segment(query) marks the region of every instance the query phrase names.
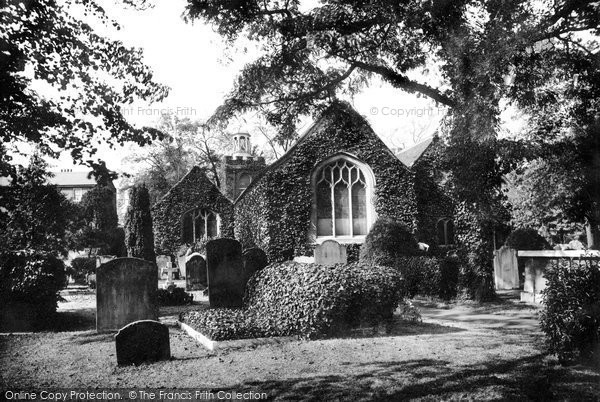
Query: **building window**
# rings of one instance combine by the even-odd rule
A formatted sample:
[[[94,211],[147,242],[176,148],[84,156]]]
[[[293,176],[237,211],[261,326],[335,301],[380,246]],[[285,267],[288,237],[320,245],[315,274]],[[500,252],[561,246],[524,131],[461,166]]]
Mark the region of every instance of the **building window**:
[[[241,175],[240,176],[238,182],[238,190],[237,195],[241,194],[250,184],[252,179],[250,175],[245,173]]]
[[[195,209],[185,213],[182,218],[183,228],[183,242],[190,244],[200,240],[218,237],[219,218],[218,214],[206,209]]]
[[[438,220],[437,224],[438,242],[439,245],[450,245],[454,244],[454,225],[452,220],[448,218],[445,218]]]
[[[342,156],[324,164],[322,167],[318,168],[314,177],[315,209],[314,214],[317,238],[347,238],[364,237],[368,232],[373,213],[369,195],[372,190],[372,177],[365,167],[361,167],[348,158]]]
[[[74,201],[76,202],[80,202],[82,199],[84,193],[82,188],[75,188],[74,191]]]

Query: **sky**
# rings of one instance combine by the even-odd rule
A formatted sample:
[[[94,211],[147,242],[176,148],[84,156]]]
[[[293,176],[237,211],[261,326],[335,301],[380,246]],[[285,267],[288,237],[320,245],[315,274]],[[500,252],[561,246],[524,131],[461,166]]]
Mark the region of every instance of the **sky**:
[[[186,24],[181,17],[187,1],[182,0],[156,1],[154,7],[147,10],[136,10],[123,7],[118,0],[100,0],[108,14],[122,26],[121,30],[98,26],[99,33],[121,40],[127,45],[143,49],[144,62],[152,68],[156,81],[171,87],[169,96],[159,104],[136,103],[126,108],[124,113],[128,120],[138,126],[154,126],[162,113],[173,113],[179,116],[204,121],[208,119],[231,89],[237,73],[256,57],[256,52],[226,48],[220,36],[209,26],[201,22]],[[405,93],[380,82],[375,82],[349,101],[357,111],[366,117],[377,134],[392,148],[407,147],[432,135],[438,126],[440,118],[445,114],[445,109],[436,107],[429,99]],[[116,150],[100,148],[98,157],[105,160],[110,169],[120,171],[132,169],[127,162],[127,155],[140,151],[137,146],[128,145]],[[232,124],[231,129],[250,132],[253,143],[262,146],[265,142],[249,120],[240,119]],[[84,167],[73,166],[68,155],[64,155],[53,164],[55,169],[64,168],[84,171]],[[311,121],[306,120],[298,130],[301,134]]]

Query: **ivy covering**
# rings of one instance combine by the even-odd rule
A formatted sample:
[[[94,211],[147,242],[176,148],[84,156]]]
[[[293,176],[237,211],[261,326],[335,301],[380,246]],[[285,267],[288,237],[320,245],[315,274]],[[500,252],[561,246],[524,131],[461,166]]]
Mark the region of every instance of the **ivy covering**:
[[[374,205],[377,216],[387,216],[403,223],[413,231],[417,226],[417,207],[413,183],[415,175],[398,160],[373,131],[365,119],[345,103],[336,102],[325,111],[320,118],[307,133],[287,154],[264,171],[237,200],[235,206],[235,235],[244,247],[259,247],[266,251],[270,261],[280,261],[303,255],[312,255],[314,240],[311,236],[311,215],[312,201],[311,174],[317,164],[327,158],[343,152],[350,154],[369,165],[373,172],[376,182]]]
[[[206,176],[202,170],[196,166],[185,176],[159,201],[152,208],[152,215],[154,228],[155,244],[158,253],[176,255],[178,250],[183,244],[182,236],[183,232],[182,215],[189,210],[196,208],[202,208],[210,210],[218,214],[220,219],[219,233],[221,237],[233,237],[233,205]]]

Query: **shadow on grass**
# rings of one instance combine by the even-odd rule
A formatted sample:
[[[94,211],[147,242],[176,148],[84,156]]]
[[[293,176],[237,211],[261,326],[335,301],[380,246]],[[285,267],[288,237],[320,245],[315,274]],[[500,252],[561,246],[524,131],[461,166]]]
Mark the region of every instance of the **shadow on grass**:
[[[202,302],[194,301],[193,303],[188,305],[172,306],[161,306],[159,309],[159,317],[163,317],[176,316],[183,312],[196,311],[205,310],[211,308],[207,302]]]
[[[465,331],[465,329],[437,324],[408,321],[395,317],[392,322],[386,325],[382,325],[370,327],[362,327],[350,329],[347,334],[337,335],[333,338],[359,338],[382,337],[402,336],[423,335],[428,334],[432,335],[453,333]]]
[[[400,362],[375,362],[357,365],[362,374],[357,375],[331,375],[308,378],[248,382],[240,385],[237,389],[266,392],[271,399],[284,400],[401,400],[414,399],[437,400],[459,399],[480,400],[597,400],[600,396],[600,374],[587,368],[566,368],[548,363],[545,354],[539,354],[516,360],[493,362],[462,367],[453,367],[450,362],[439,360],[425,359]]]
[[[95,329],[96,327],[96,308],[86,308],[84,309],[57,312],[51,326],[48,327],[47,330],[56,332],[85,331]]]
[[[97,333],[95,330],[82,332],[75,334],[70,337],[70,341],[76,344],[81,345],[100,342],[102,343],[107,342],[114,342],[114,336],[117,332]]]

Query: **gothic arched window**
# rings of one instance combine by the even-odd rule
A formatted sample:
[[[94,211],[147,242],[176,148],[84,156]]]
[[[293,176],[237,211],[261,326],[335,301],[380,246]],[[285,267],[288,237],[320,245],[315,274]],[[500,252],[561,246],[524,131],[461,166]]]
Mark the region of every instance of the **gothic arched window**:
[[[315,220],[317,238],[345,238],[364,237],[368,232],[372,218],[372,206],[370,201],[373,183],[372,176],[365,166],[346,157],[342,156],[324,163],[316,171],[313,180],[314,184],[315,200],[313,215]]]
[[[183,241],[186,243],[193,243],[199,240],[204,239],[213,238],[218,236],[218,222],[219,218],[217,214],[207,209],[194,209],[187,212],[182,216],[183,230]]]

